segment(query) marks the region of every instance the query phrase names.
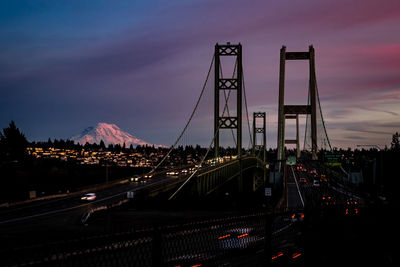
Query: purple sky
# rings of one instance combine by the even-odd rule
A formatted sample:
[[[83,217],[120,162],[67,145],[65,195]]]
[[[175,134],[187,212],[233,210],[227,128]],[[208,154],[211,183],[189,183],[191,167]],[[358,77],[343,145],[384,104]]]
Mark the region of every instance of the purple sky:
[[[5,128],[12,119],[30,140],[46,140],[50,138],[67,138],[98,122],[115,123],[121,128],[148,142],[169,145],[173,143],[187,120],[199,94],[209,66],[215,43],[240,42],[243,46],[243,63],[249,112],[265,110],[268,114],[268,146],[276,147],[279,51],[283,44],[289,51],[306,51],[311,43],[316,51],[317,78],[320,98],[328,133],[334,146],[346,148],[361,144],[389,145],[392,134],[400,129],[400,0],[338,0],[334,1],[308,0],[219,1],[215,0],[181,1],[176,0],[140,1],[9,1],[0,2],[0,128]],[[306,104],[308,68],[307,62],[287,62],[286,104]],[[205,145],[211,134],[207,127],[192,130],[186,142],[197,141]],[[202,109],[204,116],[197,115],[195,124],[206,124],[212,129],[211,112],[206,107],[213,102],[210,96]]]

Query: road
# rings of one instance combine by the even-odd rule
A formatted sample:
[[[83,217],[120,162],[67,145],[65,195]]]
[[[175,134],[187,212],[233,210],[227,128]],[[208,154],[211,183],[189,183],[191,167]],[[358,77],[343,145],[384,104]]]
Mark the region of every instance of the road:
[[[101,209],[115,205],[123,201],[127,201],[127,192],[130,191],[139,194],[142,192],[147,193],[152,191],[166,188],[167,186],[181,183],[180,179],[176,177],[166,177],[163,173],[152,177],[143,182],[129,182],[119,183],[106,188],[99,189],[95,191],[97,198],[93,201],[89,202],[85,202],[81,200],[83,193],[77,193],[64,197],[56,199],[33,202],[7,208],[3,207],[0,211],[0,234],[2,242],[0,244],[0,256],[9,251],[9,248],[26,248],[33,247],[38,245],[67,240],[73,240],[85,236],[93,234],[94,229],[88,229],[82,222],[82,216],[92,210]]]
[[[145,183],[126,183],[115,185],[113,187],[96,191],[97,199],[90,203],[81,202],[79,195],[29,204],[11,209],[1,211],[0,233],[4,242],[0,251],[3,257],[12,246],[18,247],[14,256],[20,256],[20,264],[33,263],[40,265],[46,262],[60,262],[77,264],[89,259],[93,263],[103,263],[107,266],[129,264],[126,260],[138,262],[137,266],[148,266],[154,258],[154,245],[158,239],[154,234],[158,232],[153,228],[141,230],[135,229],[118,229],[118,223],[109,223],[117,229],[103,234],[94,225],[85,226],[80,221],[84,212],[126,199],[126,191],[138,191],[163,186],[167,183],[179,182],[177,177],[166,177],[161,175],[153,177]],[[265,239],[265,215],[255,219],[245,219],[242,215],[237,219],[225,219],[214,222],[191,222],[187,225],[169,226],[162,231],[159,240],[162,240],[159,251],[166,266],[187,263],[212,265],[217,263],[240,266],[240,258],[256,258],[264,253]],[[273,261],[302,262],[304,250],[301,240],[302,230],[300,214],[307,210],[320,208],[326,205],[337,205],[343,214],[347,208],[346,203],[350,199],[362,202],[361,198],[341,184],[339,179],[333,177],[318,187],[313,186],[314,173],[309,171],[319,167],[309,164],[303,166],[307,171],[288,166],[286,171],[287,175],[287,190],[286,207],[288,212],[274,216],[271,239],[266,240],[272,244]],[[306,178],[306,183],[299,183],[299,178]],[[322,198],[330,196],[330,203]],[[131,220],[135,217],[127,217],[126,220]],[[100,258],[107,254],[107,259]],[[14,259],[9,262],[19,262]],[[20,241],[24,240],[22,247]]]
[[[82,201],[81,198],[84,193],[72,193],[68,196],[54,199],[37,201],[10,207],[2,207],[0,210],[0,226],[11,223],[25,222],[32,219],[52,217],[61,213],[65,214],[70,212],[75,213],[78,211],[82,214],[86,211],[99,207],[116,203],[127,198],[126,196],[127,192],[138,192],[145,189],[153,189],[164,186],[167,184],[178,183],[182,177],[169,177],[164,174],[160,174],[148,179],[144,179],[139,182],[132,182],[127,179],[118,182],[104,188],[85,190],[88,192],[92,192],[96,193],[96,199],[93,201]]]

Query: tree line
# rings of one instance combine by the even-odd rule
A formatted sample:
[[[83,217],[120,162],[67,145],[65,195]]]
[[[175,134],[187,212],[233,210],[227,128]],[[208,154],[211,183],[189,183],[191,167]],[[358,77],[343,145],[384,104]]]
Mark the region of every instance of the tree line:
[[[70,140],[56,139],[52,140],[49,138],[47,142],[29,142],[25,136],[16,125],[14,121],[11,121],[7,127],[0,131],[0,162],[20,160],[26,156],[26,150],[27,146],[46,148],[52,147],[62,149],[68,149],[83,150],[81,149],[99,151],[99,150],[115,152],[117,153],[122,152],[129,152],[133,153],[137,152],[142,153],[149,153],[167,150],[170,148],[149,146],[140,146],[134,147],[131,143],[128,148],[125,143],[121,146],[120,144],[109,144],[107,147],[102,139],[99,144],[93,143],[94,144],[87,143],[83,145]],[[187,147],[180,146],[176,148],[176,153],[181,154],[179,153],[185,154],[189,152],[195,154],[203,154],[205,149],[197,145],[195,146],[185,146]],[[400,135],[397,131],[392,137],[390,148],[385,148],[385,151],[389,151],[400,152]],[[231,154],[230,152],[234,151],[234,148],[222,148],[223,152],[226,152],[221,154]]]

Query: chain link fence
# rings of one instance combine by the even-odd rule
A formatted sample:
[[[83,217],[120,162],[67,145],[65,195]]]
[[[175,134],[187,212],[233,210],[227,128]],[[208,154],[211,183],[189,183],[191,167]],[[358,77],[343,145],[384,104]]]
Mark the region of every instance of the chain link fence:
[[[71,240],[16,248],[5,248],[1,250],[0,266],[158,266],[236,266],[260,260],[254,257],[255,252],[262,253],[266,246],[265,237],[268,232],[267,238],[271,244],[277,243],[276,236],[280,228],[284,227],[282,221],[276,220],[271,227],[272,216],[264,213],[255,213],[241,216],[207,219],[176,224],[144,226],[121,230],[116,227],[106,230],[103,234],[91,235],[85,235]]]

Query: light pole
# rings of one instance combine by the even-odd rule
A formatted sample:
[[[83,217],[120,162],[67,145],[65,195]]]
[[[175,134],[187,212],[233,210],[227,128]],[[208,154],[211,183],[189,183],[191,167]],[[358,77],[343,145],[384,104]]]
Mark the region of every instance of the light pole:
[[[382,194],[383,190],[383,155],[382,148],[375,144],[360,144],[356,146],[359,147],[371,147],[375,148],[379,151],[380,157],[380,177],[378,187],[378,194]]]

